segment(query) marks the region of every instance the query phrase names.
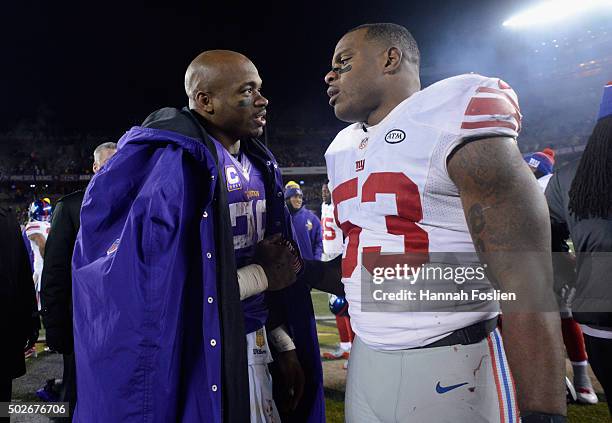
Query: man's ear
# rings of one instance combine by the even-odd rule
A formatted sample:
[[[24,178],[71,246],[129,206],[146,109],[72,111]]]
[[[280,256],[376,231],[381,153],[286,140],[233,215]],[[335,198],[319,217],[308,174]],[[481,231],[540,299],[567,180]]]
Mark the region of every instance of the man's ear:
[[[198,91],[195,96],[196,103],[199,109],[206,112],[210,114],[214,114],[214,107],[212,97],[208,92]]]
[[[398,71],[400,67],[402,61],[403,55],[402,51],[396,47],[390,47],[385,53],[386,57],[386,61],[385,66],[384,73],[392,74]]]

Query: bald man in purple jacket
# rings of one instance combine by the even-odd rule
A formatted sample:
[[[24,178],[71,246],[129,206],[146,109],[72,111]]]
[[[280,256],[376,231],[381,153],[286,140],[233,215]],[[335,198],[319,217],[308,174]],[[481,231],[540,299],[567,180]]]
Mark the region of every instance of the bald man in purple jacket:
[[[276,161],[267,148],[256,139],[263,131],[267,102],[261,94],[261,80],[252,61],[235,52],[217,50],[202,53],[190,64],[184,80],[190,107],[182,109],[165,108],[151,114],[140,127],[134,127],[119,141],[117,154],[94,176],[86,191],[81,214],[81,224],[73,259],[74,335],[79,397],[74,420],[81,422],[117,422],[130,421],[165,422],[248,422],[252,417],[249,388],[253,389],[246,350],[260,349],[265,340],[256,332],[265,326],[271,331],[282,324],[295,348],[286,362],[277,351],[278,374],[285,375],[297,356],[306,380],[285,380],[285,392],[275,392],[274,399],[291,422],[319,422],[325,419],[321,364],[308,286],[299,282],[290,285],[297,269],[286,246],[294,238],[289,213],[283,200],[281,177]],[[262,304],[259,295],[265,291],[266,304]],[[281,408],[288,398],[289,409]]]

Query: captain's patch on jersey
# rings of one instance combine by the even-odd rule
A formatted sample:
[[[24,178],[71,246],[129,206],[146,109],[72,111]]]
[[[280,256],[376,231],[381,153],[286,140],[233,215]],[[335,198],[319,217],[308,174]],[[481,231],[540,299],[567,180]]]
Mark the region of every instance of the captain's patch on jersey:
[[[227,187],[228,191],[234,191],[242,188],[241,181],[237,170],[234,165],[225,165],[225,172]]]
[[[406,136],[405,132],[399,129],[394,129],[390,131],[385,135],[385,141],[390,144],[394,144],[402,142],[405,138]]]

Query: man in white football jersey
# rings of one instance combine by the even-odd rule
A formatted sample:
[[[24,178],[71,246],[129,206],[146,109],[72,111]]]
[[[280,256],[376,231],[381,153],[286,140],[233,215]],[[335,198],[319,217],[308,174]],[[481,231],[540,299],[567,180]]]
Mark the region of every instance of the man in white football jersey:
[[[356,338],[352,350],[347,382],[346,403],[346,422],[519,422],[519,410],[524,422],[565,422],[564,366],[558,313],[509,313],[504,316],[504,344],[496,328],[497,312],[405,312],[362,310],[361,261],[363,252],[404,253],[464,252],[486,256],[487,273],[505,292],[522,292],[529,287],[552,297],[552,267],[542,257],[550,257],[550,228],[546,203],[516,145],[521,117],[515,92],[503,80],[472,74],[445,79],[421,91],[419,75],[419,50],[412,36],[404,27],[393,24],[367,24],[347,32],[337,44],[332,59],[332,69],[325,77],[331,104],[338,119],[352,124],[338,134],[325,154],[336,219],[345,234],[342,277]],[[534,252],[520,261],[501,258],[490,253],[524,252]],[[482,299],[481,307],[491,305]]]
[[[342,254],[343,244],[343,237],[341,229],[337,226],[334,216],[334,206],[331,199],[331,194],[326,182],[322,186],[321,222],[323,233],[323,250],[322,261],[330,261]],[[349,358],[353,340],[355,336],[350,324],[350,318],[345,300],[341,297],[340,298],[333,294],[329,294],[329,299],[330,309],[335,316],[340,342],[336,350],[329,352],[325,352],[321,355],[324,359],[331,360],[347,359]],[[346,369],[347,361],[342,365]]]
[[[322,188],[321,222],[323,233],[323,254],[321,259],[324,261],[329,261],[343,253],[343,237],[342,232],[335,222],[334,213],[334,206],[332,203],[331,195],[327,183],[323,183]]]
[[[40,298],[41,276],[43,268],[46,241],[50,230],[51,222],[52,207],[49,202],[43,199],[34,201],[30,206],[29,213],[29,221],[24,228],[26,235],[30,241],[31,247],[34,255],[33,266],[34,271],[33,277],[35,288],[39,312],[41,308]]]

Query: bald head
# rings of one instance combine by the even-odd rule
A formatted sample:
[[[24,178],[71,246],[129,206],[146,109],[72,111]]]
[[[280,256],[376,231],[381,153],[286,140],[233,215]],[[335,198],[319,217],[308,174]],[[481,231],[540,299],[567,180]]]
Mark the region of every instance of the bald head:
[[[228,50],[210,50],[199,54],[190,64],[187,69],[185,76],[185,90],[189,99],[190,107],[195,109],[196,99],[198,92],[214,93],[227,86],[229,77],[239,69],[251,68],[256,70],[252,62],[245,56],[239,53]]]
[[[216,139],[229,149],[241,139],[261,136],[266,122],[265,118],[268,101],[261,93],[262,82],[256,67],[248,58],[237,52],[225,50],[212,50],[201,53],[190,64],[185,75],[185,90],[189,100],[189,107],[196,112],[203,118],[205,129]]]
[[[93,170],[94,174],[98,172],[102,167],[117,151],[117,144],[114,142],[106,142],[101,144],[96,147],[93,153],[94,160],[93,165]]]

